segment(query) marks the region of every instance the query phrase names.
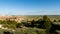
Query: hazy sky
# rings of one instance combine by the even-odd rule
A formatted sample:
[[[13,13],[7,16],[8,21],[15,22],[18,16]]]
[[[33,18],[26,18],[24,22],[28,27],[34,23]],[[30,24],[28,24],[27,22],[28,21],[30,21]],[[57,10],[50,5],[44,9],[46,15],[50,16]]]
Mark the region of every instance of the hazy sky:
[[[0,0],[0,15],[60,15],[60,0]]]

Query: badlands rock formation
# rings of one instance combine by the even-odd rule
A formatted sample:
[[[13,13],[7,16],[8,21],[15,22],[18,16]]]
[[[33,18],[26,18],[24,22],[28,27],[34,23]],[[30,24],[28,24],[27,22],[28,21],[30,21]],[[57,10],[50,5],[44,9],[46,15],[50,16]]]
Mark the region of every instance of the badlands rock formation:
[[[8,20],[6,19],[13,20],[18,22],[22,22],[20,21],[25,20],[25,17],[23,16],[0,16],[0,20]]]

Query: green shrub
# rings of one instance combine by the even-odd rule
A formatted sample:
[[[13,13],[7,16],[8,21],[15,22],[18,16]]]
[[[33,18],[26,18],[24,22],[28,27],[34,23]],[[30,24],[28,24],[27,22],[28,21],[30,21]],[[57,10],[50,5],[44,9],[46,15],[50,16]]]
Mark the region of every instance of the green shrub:
[[[45,27],[47,30],[46,29],[46,34],[48,34],[51,27],[51,23],[50,19],[46,16],[43,16],[43,20],[46,21],[44,23]]]
[[[16,26],[17,28],[21,28],[19,27],[23,25],[22,23],[17,23]]]
[[[57,22],[57,20],[52,21],[55,22]]]
[[[60,20],[57,21],[60,22]]]

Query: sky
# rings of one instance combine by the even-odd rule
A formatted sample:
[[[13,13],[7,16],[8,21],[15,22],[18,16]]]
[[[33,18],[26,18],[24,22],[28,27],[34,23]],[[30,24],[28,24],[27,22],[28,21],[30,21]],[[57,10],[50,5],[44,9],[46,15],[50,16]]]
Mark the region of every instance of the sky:
[[[60,15],[60,0],[0,0],[0,15]]]

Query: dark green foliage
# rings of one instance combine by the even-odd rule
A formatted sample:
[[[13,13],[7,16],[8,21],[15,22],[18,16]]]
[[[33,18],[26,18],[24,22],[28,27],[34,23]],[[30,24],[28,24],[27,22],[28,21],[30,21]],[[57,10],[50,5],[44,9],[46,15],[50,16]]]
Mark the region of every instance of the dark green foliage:
[[[32,19],[31,26],[31,27],[35,27],[34,26],[35,21],[33,20]]]
[[[53,22],[57,22],[55,19]]]
[[[24,22],[20,22],[24,25],[22,26],[30,27],[30,23],[29,25],[28,21]]]
[[[57,21],[60,22],[60,20]]]
[[[44,24],[46,29],[50,29],[51,27],[51,23],[50,19],[46,16],[43,16],[43,18]]]
[[[21,23],[17,23],[16,26],[18,28],[23,28],[20,26],[24,25]]]
[[[48,29],[46,30],[46,34],[47,34],[51,33],[49,31],[51,27],[51,23],[50,19],[46,16],[43,16],[44,26],[44,28]]]
[[[4,31],[4,34],[13,34],[13,33],[8,31]]]

